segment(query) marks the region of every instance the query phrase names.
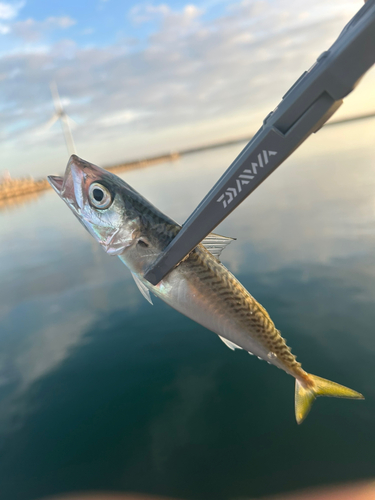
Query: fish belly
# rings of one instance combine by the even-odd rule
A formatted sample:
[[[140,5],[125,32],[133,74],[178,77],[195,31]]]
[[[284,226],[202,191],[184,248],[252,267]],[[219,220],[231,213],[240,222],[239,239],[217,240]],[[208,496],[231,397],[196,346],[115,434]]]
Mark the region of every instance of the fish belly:
[[[217,334],[229,340],[243,349],[290,373],[292,368],[282,359],[281,354],[287,354],[292,365],[295,363],[295,359],[265,310],[221,263],[204,248],[198,248],[157,286],[151,288],[154,293],[171,306],[183,314]]]

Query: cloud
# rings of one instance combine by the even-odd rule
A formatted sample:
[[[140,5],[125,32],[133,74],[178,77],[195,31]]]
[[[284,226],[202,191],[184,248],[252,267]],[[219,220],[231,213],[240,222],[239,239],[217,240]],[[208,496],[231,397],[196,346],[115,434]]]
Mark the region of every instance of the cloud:
[[[0,20],[9,21],[15,18],[18,14],[20,10],[24,5],[24,2],[19,2],[14,4],[2,2],[0,2]],[[4,35],[10,33],[11,29],[9,25],[4,23],[0,22],[0,35]]]
[[[30,41],[26,54],[24,44],[20,50],[0,57],[0,77],[4,75],[2,82],[4,101],[8,104],[0,119],[0,126],[17,146],[26,144],[31,156],[38,150],[61,143],[61,136],[42,136],[33,144],[30,132],[49,119],[52,107],[48,84],[54,78],[57,82],[61,95],[71,99],[66,111],[81,124],[74,133],[79,151],[86,148],[100,161],[108,163],[134,156],[142,143],[142,155],[158,152],[208,140],[210,132],[223,136],[250,133],[269,110],[273,109],[282,96],[303,71],[309,68],[319,54],[332,43],[345,23],[359,6],[335,0],[329,3],[319,0],[314,4],[307,0],[281,0],[277,2],[246,1],[230,5],[221,16],[213,18],[191,3],[175,11],[166,4],[137,6],[130,13],[135,22],[158,20],[145,43],[123,38],[108,46],[85,47],[66,39],[49,46],[47,51],[33,51],[32,37],[41,30],[26,20],[18,27]],[[69,18],[49,18],[43,26],[66,28],[74,22]],[[20,122],[20,109],[24,126],[17,126]],[[207,139],[201,138],[205,129]]]
[[[181,26],[181,20],[186,24],[199,17],[204,11],[193,4],[188,4],[180,11],[174,11],[166,4],[153,5],[151,4],[141,4],[135,6],[130,10],[129,17],[136,24],[140,24],[161,19],[164,23],[163,30],[169,24],[170,28],[176,22],[180,28]]]
[[[0,2],[0,19],[5,20],[10,20],[16,17],[17,17],[18,14],[21,8],[24,6],[25,2],[12,3]]]
[[[171,12],[169,7],[165,4],[160,4],[156,6],[148,4],[149,5],[144,5],[140,4],[142,5],[137,5],[132,8],[129,13],[129,17],[134,23],[139,24],[151,21],[151,20],[159,17],[160,16],[166,16]]]
[[[6,25],[0,23],[0,34],[8,34],[10,31],[10,27]]]
[[[24,21],[20,21],[14,24],[12,28],[15,35],[19,37],[28,42],[32,42],[38,40],[48,32],[58,29],[66,29],[74,25],[76,21],[68,16],[64,16],[60,17],[50,17],[43,21],[37,21],[30,18]]]
[[[124,111],[117,112],[98,119],[97,124],[105,127],[110,126],[117,126],[119,125],[133,122],[145,114],[138,113],[131,110],[122,110]]]

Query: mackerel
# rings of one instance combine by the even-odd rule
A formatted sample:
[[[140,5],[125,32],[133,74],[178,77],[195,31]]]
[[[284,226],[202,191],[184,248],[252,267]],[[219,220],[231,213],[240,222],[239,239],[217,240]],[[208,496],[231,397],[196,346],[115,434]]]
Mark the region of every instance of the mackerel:
[[[109,255],[117,255],[130,270],[139,289],[146,299],[152,303],[150,292],[178,311],[217,334],[230,349],[242,349],[278,367],[295,378],[295,413],[298,424],[304,420],[317,396],[327,396],[358,399],[364,399],[360,393],[330,381],[307,373],[296,359],[267,312],[224,265],[219,260],[220,253],[233,239],[212,233],[200,244],[155,287],[142,277],[146,270],[179,232],[181,226],[156,208],[119,177],[73,155],[69,160],[64,177],[49,176],[49,182],[78,219]]]

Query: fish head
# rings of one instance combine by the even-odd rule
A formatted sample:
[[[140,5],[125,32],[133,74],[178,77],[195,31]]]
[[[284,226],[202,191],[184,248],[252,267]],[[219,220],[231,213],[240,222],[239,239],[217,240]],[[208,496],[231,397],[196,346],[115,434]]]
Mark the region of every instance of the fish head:
[[[53,176],[48,177],[49,182],[58,195],[68,206],[81,223],[98,242],[109,255],[118,255],[132,271],[141,273],[150,265],[171,240],[178,230],[178,225],[159,211],[122,179],[110,172],[79,158],[73,154],[68,163],[63,177]]]
[[[117,176],[72,154],[69,160],[63,177],[49,176],[48,181],[56,192],[88,231],[98,242],[109,255],[121,255],[125,249],[134,243],[139,232],[139,215],[134,208],[136,192]]]

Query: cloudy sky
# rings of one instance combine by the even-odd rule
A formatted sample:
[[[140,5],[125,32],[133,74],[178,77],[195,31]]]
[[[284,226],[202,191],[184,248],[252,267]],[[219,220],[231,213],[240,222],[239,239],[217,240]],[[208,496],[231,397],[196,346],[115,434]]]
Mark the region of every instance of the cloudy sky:
[[[246,0],[242,1],[210,0],[192,3],[176,0],[159,3],[116,0],[52,0],[23,0],[17,1],[0,1],[0,172],[7,169],[14,175],[28,173],[39,175],[62,171],[68,158],[59,123],[47,130],[45,125],[54,113],[49,85],[52,80],[56,81],[67,112],[76,123],[73,132],[79,156],[103,166],[116,162],[251,133],[259,127],[264,116],[277,105],[281,97],[303,71],[309,68],[321,52],[329,47],[347,21],[362,5],[362,0]],[[341,116],[375,111],[375,72],[371,71],[340,111]]]

